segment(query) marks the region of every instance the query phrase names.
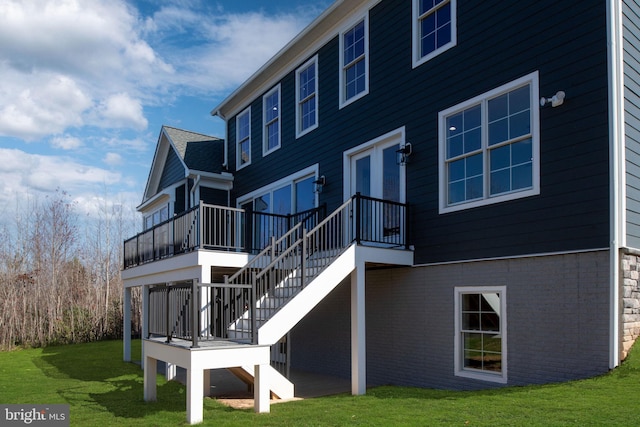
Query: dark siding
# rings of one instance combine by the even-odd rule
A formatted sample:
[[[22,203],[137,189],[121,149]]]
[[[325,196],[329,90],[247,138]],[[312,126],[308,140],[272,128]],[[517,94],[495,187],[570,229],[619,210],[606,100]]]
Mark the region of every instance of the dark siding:
[[[223,206],[227,206],[228,202],[228,192],[224,190],[210,188],[200,186],[200,200],[206,204],[218,205]]]
[[[173,149],[170,149],[167,158],[161,177],[159,185],[159,190],[162,190],[179,181],[183,179],[185,173],[184,166],[177,155]]]
[[[626,142],[625,153],[626,163],[627,245],[636,248],[640,248],[640,49],[640,6],[634,1],[627,0],[622,2],[624,19],[624,68],[625,90],[625,126]]]
[[[179,214],[186,211],[187,202],[186,195],[186,190],[185,185],[181,185],[175,188],[175,195],[174,214]]]
[[[608,166],[606,13],[604,1],[579,1],[458,2],[458,46],[413,70],[411,60],[411,2],[407,0],[384,0],[370,12],[370,89],[368,95],[342,109],[338,109],[338,37],[319,49],[319,128],[299,139],[295,139],[295,74],[294,70],[282,80],[282,148],[263,159],[261,155],[262,94],[252,103],[252,165],[236,173],[234,198],[314,163],[320,163],[320,173],[328,177],[321,201],[326,202],[330,211],[342,203],[343,179],[342,161],[344,151],[402,126],[406,127],[407,140],[413,144],[414,152],[407,167],[407,198],[412,207],[412,242],[416,248],[416,262],[421,263],[608,247]],[[541,96],[550,96],[560,89],[568,94],[563,107],[541,109],[541,195],[442,215],[438,214],[438,112],[537,70],[540,75]],[[229,122],[230,160],[235,161],[235,121],[233,117]]]

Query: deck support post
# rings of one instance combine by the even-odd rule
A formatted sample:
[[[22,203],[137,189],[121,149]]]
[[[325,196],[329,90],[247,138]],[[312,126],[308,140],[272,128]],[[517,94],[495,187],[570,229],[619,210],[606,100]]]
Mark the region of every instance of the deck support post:
[[[203,369],[203,396],[207,397],[211,396],[211,370],[207,369]]]
[[[123,296],[123,361],[127,362],[131,362],[131,334],[132,330],[131,315],[131,301],[132,295],[130,287],[125,287],[123,291],[124,295]]]
[[[356,267],[351,274],[351,360],[352,382],[352,395],[361,395],[366,393],[366,339],[365,316],[365,266],[363,261],[356,260]]]
[[[146,339],[149,338],[149,330],[150,308],[150,285],[143,285],[142,290],[142,310],[141,329],[142,339]],[[145,351],[144,346],[141,346],[141,360],[145,360]]]
[[[269,365],[254,365],[254,411],[257,413],[270,413],[270,390],[268,378],[268,369]]]
[[[144,401],[156,401],[157,397],[157,360],[154,358],[148,356],[144,358],[144,362],[143,366],[144,370],[143,379],[144,386],[143,387]]]
[[[188,424],[196,424],[203,421],[203,401],[204,371],[202,368],[191,366],[187,371],[187,420]]]

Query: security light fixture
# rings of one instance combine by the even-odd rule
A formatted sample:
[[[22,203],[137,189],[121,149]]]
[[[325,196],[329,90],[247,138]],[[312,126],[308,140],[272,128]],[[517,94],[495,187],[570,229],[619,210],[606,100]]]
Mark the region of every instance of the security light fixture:
[[[399,148],[401,149],[396,150],[397,156],[397,164],[403,166],[405,166],[408,160],[408,158],[412,153],[412,144],[410,143],[405,143],[404,145]]]

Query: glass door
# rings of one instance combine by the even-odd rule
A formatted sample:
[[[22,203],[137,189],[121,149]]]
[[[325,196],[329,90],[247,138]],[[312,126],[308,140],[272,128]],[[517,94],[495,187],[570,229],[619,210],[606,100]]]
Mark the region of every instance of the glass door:
[[[358,193],[362,196],[356,209],[359,213],[358,221],[354,218],[354,229],[362,241],[387,244],[397,240],[404,227],[402,212],[398,205],[389,202],[405,203],[404,168],[397,163],[397,151],[400,147],[400,142],[396,140],[372,146],[355,153],[350,158],[350,194]]]

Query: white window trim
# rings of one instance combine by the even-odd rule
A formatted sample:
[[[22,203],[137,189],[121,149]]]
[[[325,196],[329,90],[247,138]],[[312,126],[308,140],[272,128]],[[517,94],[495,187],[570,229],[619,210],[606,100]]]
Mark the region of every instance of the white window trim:
[[[288,184],[293,184],[293,183],[309,176],[318,177],[319,164],[315,164],[276,181],[272,182],[249,193],[247,193],[237,198],[236,205],[239,209],[244,204],[254,199],[259,196],[269,192],[271,192]],[[316,192],[315,206],[318,207],[318,196]]]
[[[252,137],[251,122],[251,107],[248,107],[236,116],[236,160],[236,170],[239,170],[251,164],[252,159],[251,150],[251,141]],[[249,158],[247,162],[241,165],[241,157],[240,142],[238,128],[240,118],[246,114],[248,114],[249,118],[249,134],[248,138],[249,144]]]
[[[296,138],[299,138],[316,129],[319,125],[319,87],[318,64],[318,57],[317,55],[296,69],[296,91],[295,95],[296,109]],[[301,105],[299,97],[300,85],[300,73],[311,66],[315,66],[315,97],[316,101],[315,118],[315,124],[305,129],[301,129],[301,113],[300,109]]]
[[[415,68],[457,45],[457,0],[450,0],[451,8],[451,24],[452,28],[451,41],[423,57],[420,57],[420,50],[421,46],[420,41],[419,14],[419,0],[412,0],[412,22],[413,68]]]
[[[454,326],[455,330],[454,335],[454,375],[461,377],[506,384],[508,380],[507,371],[507,327],[506,286],[465,286],[465,287],[454,287]],[[464,369],[463,364],[463,350],[461,334],[461,310],[460,299],[461,295],[467,293],[500,293],[500,322],[502,347],[501,352],[501,357],[502,373],[497,373],[468,369]]]
[[[369,93],[369,15],[368,13],[362,17],[361,17],[354,22],[347,28],[340,33],[339,42],[340,40],[340,67],[339,71],[340,99],[339,109],[340,109],[352,103],[365,96]],[[345,33],[364,21],[365,46],[364,48],[365,76],[365,90],[346,100],[346,86],[345,75],[344,52],[344,37]]]
[[[440,112],[438,116],[439,164],[439,210],[440,214],[493,204],[540,194],[540,142],[539,119],[539,81],[538,70],[527,75]],[[495,196],[487,196],[488,186],[487,166],[485,165],[483,171],[485,196],[481,199],[448,206],[447,199],[446,152],[446,118],[451,115],[504,93],[511,91],[527,84],[531,85],[531,131],[533,160],[532,165],[532,189],[519,190]],[[483,149],[486,153],[486,129],[483,121]],[[485,157],[485,163],[489,160]]]
[[[279,84],[272,89],[263,96],[263,156],[266,156],[271,153],[277,150],[281,147],[281,142],[282,138],[281,133],[282,129],[281,126],[282,118],[281,114],[282,110],[281,97],[281,85]],[[277,91],[278,103],[278,116],[277,120],[278,136],[278,140],[277,144],[274,148],[268,149],[268,139],[267,126],[273,122],[267,123],[267,110],[266,103],[268,98]]]

